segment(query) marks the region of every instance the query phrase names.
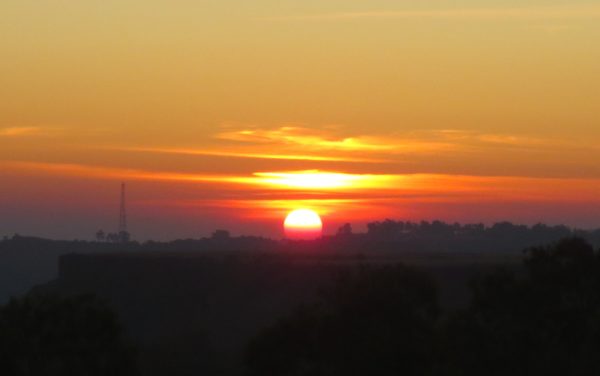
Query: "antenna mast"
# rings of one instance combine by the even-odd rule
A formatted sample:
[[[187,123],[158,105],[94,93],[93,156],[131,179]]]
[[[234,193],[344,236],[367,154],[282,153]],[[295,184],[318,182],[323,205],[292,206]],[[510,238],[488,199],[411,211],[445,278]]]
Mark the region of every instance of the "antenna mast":
[[[126,214],[125,193],[125,183],[122,183],[121,186],[120,212],[119,217],[119,224],[118,231],[121,235],[128,232],[127,229],[127,218]]]

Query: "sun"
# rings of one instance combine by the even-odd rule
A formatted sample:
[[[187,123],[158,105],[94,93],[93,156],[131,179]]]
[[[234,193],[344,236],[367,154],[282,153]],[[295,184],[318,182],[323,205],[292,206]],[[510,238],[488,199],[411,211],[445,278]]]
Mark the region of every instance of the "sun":
[[[284,222],[285,237],[293,239],[314,239],[322,235],[322,221],[319,215],[315,211],[308,209],[296,209],[288,214]]]

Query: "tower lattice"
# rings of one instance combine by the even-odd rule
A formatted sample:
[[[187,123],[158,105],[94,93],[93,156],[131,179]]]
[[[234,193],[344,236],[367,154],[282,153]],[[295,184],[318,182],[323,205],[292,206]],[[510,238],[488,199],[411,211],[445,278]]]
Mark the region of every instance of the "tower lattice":
[[[118,230],[120,234],[128,233],[127,226],[126,204],[125,201],[125,183],[122,183],[121,186],[120,212],[119,217],[119,225]]]

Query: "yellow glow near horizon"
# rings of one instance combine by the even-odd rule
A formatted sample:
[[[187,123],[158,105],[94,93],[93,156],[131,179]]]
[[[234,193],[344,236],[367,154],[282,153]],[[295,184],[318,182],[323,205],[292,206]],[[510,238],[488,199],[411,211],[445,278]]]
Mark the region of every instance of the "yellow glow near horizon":
[[[285,202],[294,203],[294,193],[327,191],[328,196],[312,196],[313,204],[337,201],[341,204],[349,197],[338,194],[352,192],[367,200],[372,200],[380,196],[382,190],[387,191],[385,197],[393,197],[397,200],[432,195],[431,198],[442,196],[452,200],[479,200],[485,197],[499,199],[536,202],[542,201],[599,202],[600,179],[544,178],[509,176],[480,176],[437,174],[358,174],[323,172],[316,170],[289,172],[261,172],[246,176],[183,173],[115,168],[74,164],[48,163],[13,161],[0,161],[0,166],[4,172],[18,173],[24,176],[47,176],[120,180],[130,180],[164,182],[182,182],[218,185],[221,189],[232,192],[246,189],[250,186],[288,191],[290,196],[286,200],[268,199],[278,203],[278,209],[290,207]],[[403,197],[395,197],[399,192]]]
[[[287,172],[263,172],[255,173],[257,183],[279,187],[295,189],[335,189],[362,188],[375,185],[381,180],[387,178],[384,176],[378,176],[327,172],[323,172],[316,170],[307,170],[309,171]]]

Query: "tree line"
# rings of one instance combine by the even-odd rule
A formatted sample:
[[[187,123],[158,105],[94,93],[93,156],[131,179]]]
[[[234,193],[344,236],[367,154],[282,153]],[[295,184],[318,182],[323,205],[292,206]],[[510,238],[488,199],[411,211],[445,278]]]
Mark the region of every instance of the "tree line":
[[[444,310],[439,301],[439,287],[430,275],[418,269],[400,264],[386,265],[363,265],[357,269],[347,269],[331,284],[323,288],[316,302],[299,307],[258,334],[246,347],[245,375],[311,376],[332,375],[428,375],[432,376],[509,375],[594,375],[600,373],[600,251],[581,238],[569,237],[547,246],[527,248],[521,268],[501,268],[481,275],[470,283],[470,301],[466,307],[453,311]],[[91,296],[65,297],[41,294],[39,290],[0,306],[0,370],[6,375],[134,375],[138,373],[135,351],[126,339],[115,315],[108,304]],[[198,359],[206,358],[202,350],[198,350]]]
[[[405,266],[364,267],[357,272],[342,275],[334,285],[325,290],[317,303],[302,307],[258,335],[248,346],[246,360],[248,376],[271,374],[280,376],[295,375],[315,376],[319,375],[457,375],[523,376],[528,375],[594,375],[600,373],[600,252],[580,238],[568,238],[548,247],[529,248],[521,272],[501,269],[474,280],[471,287],[471,301],[467,307],[457,312],[443,312],[437,298],[437,286],[427,274]]]

